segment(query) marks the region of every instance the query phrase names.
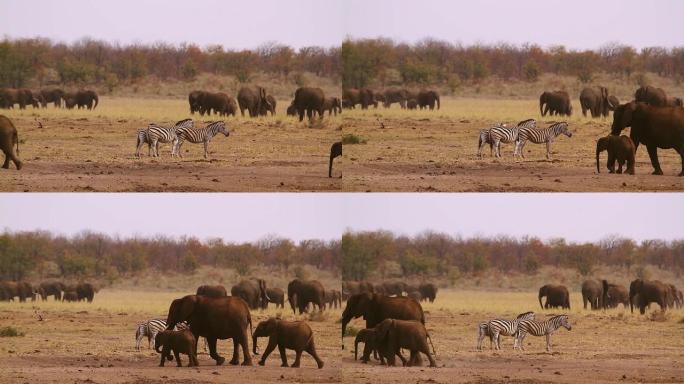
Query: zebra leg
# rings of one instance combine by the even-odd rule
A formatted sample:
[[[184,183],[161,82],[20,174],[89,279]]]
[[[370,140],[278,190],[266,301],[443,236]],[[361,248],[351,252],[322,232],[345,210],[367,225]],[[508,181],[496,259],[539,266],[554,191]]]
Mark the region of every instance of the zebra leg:
[[[204,144],[204,158],[207,159],[208,157],[208,143],[209,143],[206,139],[203,144]]]
[[[551,142],[550,140],[546,142],[546,158],[549,159],[550,159],[551,151]]]
[[[479,333],[478,335],[477,350],[480,351],[482,350],[482,342],[485,336],[485,335],[482,328],[480,327],[478,327]]]
[[[551,336],[548,332],[545,336],[546,336],[546,350],[547,352],[551,352],[551,348],[550,337]]]
[[[501,157],[500,152],[500,145],[501,141],[497,139],[494,143],[495,155],[498,159],[499,158]]]

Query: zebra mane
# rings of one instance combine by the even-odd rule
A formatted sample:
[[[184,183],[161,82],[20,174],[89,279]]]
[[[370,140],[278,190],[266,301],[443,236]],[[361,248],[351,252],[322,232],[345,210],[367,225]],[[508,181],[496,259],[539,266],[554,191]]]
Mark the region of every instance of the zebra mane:
[[[189,121],[193,121],[192,120],[191,118],[186,118],[188,119],[184,119],[179,121],[174,124],[177,126],[183,124]]]
[[[564,318],[562,317],[568,318],[568,315],[566,314],[561,314],[559,315],[555,315],[548,319],[548,321],[553,320],[559,318]]]
[[[535,312],[529,311],[528,312],[522,313],[517,316],[516,319],[519,319],[524,317],[530,314],[532,314]]]
[[[563,125],[565,125],[565,128],[567,128],[568,124],[567,122],[556,122],[551,125],[548,127],[554,129]]]
[[[534,119],[528,119],[526,120],[520,121],[517,125],[519,126],[529,122],[534,121]]]
[[[223,121],[215,121],[213,122],[209,122],[207,126],[205,127],[208,129],[213,129],[218,126],[222,126],[221,125],[225,126],[225,122]]]

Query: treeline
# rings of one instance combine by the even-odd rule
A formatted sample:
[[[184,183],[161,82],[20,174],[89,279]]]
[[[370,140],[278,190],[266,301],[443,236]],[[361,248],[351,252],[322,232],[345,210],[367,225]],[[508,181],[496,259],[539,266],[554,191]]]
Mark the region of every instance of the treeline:
[[[444,233],[426,232],[414,237],[400,236],[384,231],[348,232],[342,236],[342,273],[345,280],[360,280],[368,278],[419,277],[448,277],[467,275],[478,275],[492,268],[504,272],[515,272],[533,274],[542,266],[574,268],[583,276],[589,275],[599,265],[615,266],[628,268],[651,265],[681,273],[684,269],[684,240],[668,242],[660,240],[650,240],[639,243],[627,238],[609,237],[598,242],[572,243],[562,239],[556,239],[545,242],[533,237],[513,238],[509,237],[471,238],[454,237]]]
[[[232,75],[240,82],[248,82],[253,74],[260,72],[284,76],[296,72],[310,72],[323,77],[339,78],[341,71],[340,48],[306,47],[296,50],[288,46],[275,43],[267,43],[253,50],[229,50],[219,45],[202,48],[192,44],[173,45],[164,43],[149,45],[120,45],[86,38],[72,44],[56,43],[44,38],[24,39],[5,39],[0,42],[0,86],[17,88],[27,86],[31,81],[38,86],[54,84],[70,85],[101,84],[111,89],[122,82],[134,82],[152,75],[160,79],[192,80],[199,74],[204,72],[221,75]]]
[[[535,44],[519,46],[507,44],[462,46],[439,40],[427,39],[415,44],[397,43],[389,39],[380,38],[376,39],[345,40],[342,45],[343,75],[343,86],[348,87],[407,85],[427,85],[442,84],[454,89],[464,82],[478,82],[492,75],[505,80],[512,79],[535,81],[542,73],[575,76],[582,82],[590,82],[595,74],[601,72],[627,77],[638,72],[651,72],[680,81],[684,79],[684,47],[671,48],[651,47],[638,51],[632,47],[613,43],[596,50],[569,50],[562,46],[543,49]]]
[[[0,235],[0,280],[18,280],[34,277],[42,278],[49,277],[79,278],[88,277],[111,279],[139,274],[151,269],[160,272],[193,272],[200,266],[234,268],[239,275],[248,275],[251,269],[257,266],[266,266],[285,271],[292,266],[310,265],[322,270],[337,271],[341,258],[339,241],[306,240],[295,244],[292,240],[275,237],[268,237],[253,243],[227,243],[220,239],[215,239],[204,242],[194,237],[186,237],[178,239],[161,236],[149,238],[118,238],[98,233],[84,232],[72,237],[58,236],[42,231],[25,232],[5,232]]]

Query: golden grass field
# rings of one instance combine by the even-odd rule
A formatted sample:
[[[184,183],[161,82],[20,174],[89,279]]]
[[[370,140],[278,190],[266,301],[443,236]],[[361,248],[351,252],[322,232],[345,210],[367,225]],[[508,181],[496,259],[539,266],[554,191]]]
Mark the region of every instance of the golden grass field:
[[[651,176],[652,168],[645,147],[640,146],[637,152],[636,176],[609,174],[606,168],[607,154],[603,152],[601,158],[601,174],[596,173],[595,154],[596,139],[610,133],[611,118],[590,119],[582,116],[578,100],[573,100],[573,117],[541,117],[537,99],[474,98],[442,97],[441,110],[402,111],[396,103],[389,109],[382,108],[363,110],[344,110],[344,134],[353,134],[365,140],[365,144],[345,145],[343,160],[343,190],[348,191],[439,191],[484,192],[604,191],[613,192],[638,191],[681,191],[684,187],[684,179],[677,176],[681,169],[681,157],[673,150],[659,150],[659,157],[665,176]],[[535,117],[539,127],[545,127],[554,121],[568,121],[573,137],[559,136],[553,144],[551,161],[545,158],[545,146],[528,143],[524,146],[525,159],[516,160],[512,157],[514,144],[502,144],[502,159],[492,157],[487,146],[482,160],[476,156],[479,131],[498,122],[513,123]],[[629,135],[629,128],[622,133]]]
[[[539,310],[536,291],[511,292],[487,290],[441,289],[435,303],[423,303],[428,328],[435,345],[438,368],[418,367],[407,368],[381,366],[375,361],[365,365],[353,359],[353,337],[344,338],[345,350],[340,349],[340,308],[327,311],[321,316],[293,315],[289,308],[252,311],[253,324],[277,314],[286,319],[305,319],[313,327],[318,352],[326,364],[323,370],[316,370],[314,360],[304,353],[301,369],[281,368],[277,352],[270,356],[265,367],[257,366],[247,367],[226,365],[217,367],[207,354],[199,352],[199,368],[176,368],[173,361],[164,368],[157,367],[160,358],[144,341],[142,351],[136,351],[134,336],[137,322],[154,317],[165,317],[170,301],[191,292],[151,289],[105,288],[97,294],[93,303],[60,303],[56,302],[0,303],[0,328],[10,325],[16,327],[25,336],[0,338],[0,383],[28,382],[33,383],[74,383],[251,382],[261,383],[280,382],[325,383],[389,382],[448,383],[458,382],[489,383],[509,382],[530,383],[561,382],[567,383],[594,382],[681,382],[684,353],[684,310],[671,310],[661,317],[656,305],[644,317],[621,307],[604,312],[583,310],[579,292],[571,291],[570,331],[562,329],[552,336],[553,353],[544,351],[544,339],[530,336],[525,339],[525,352],[513,351],[511,337],[502,338],[502,351],[490,351],[486,339],[484,351],[476,351],[477,323],[495,317],[510,318],[521,312],[532,310],[541,318],[561,311]],[[219,351],[224,356],[232,354],[231,341],[219,341]],[[350,324],[357,328],[363,327],[363,319],[356,319]],[[263,352],[267,341],[260,338],[259,347]],[[288,358],[291,363],[295,356],[288,351]],[[36,311],[44,317],[38,322]]]
[[[145,147],[141,159],[134,158],[137,129],[146,128],[149,123],[171,124],[184,118],[193,117],[197,126],[204,126],[206,121],[223,119],[217,115],[210,117],[190,116],[187,99],[168,99],[113,97],[102,96],[95,111],[56,109],[51,106],[46,109],[6,110],[0,111],[11,119],[19,130],[20,146],[20,157],[24,162],[24,169],[18,172],[14,169],[0,173],[2,191],[104,191],[108,192],[225,191],[328,191],[341,190],[340,167],[334,168],[334,178],[328,178],[328,161],[331,143],[339,141],[341,117],[327,117],[311,125],[306,120],[301,123],[293,117],[284,116],[289,100],[278,100],[277,116],[252,119],[239,117],[223,117],[231,133],[229,137],[216,136],[209,145],[210,157],[205,161],[201,144],[183,143],[183,159],[170,158],[170,144],[160,145],[161,158],[149,158]]]

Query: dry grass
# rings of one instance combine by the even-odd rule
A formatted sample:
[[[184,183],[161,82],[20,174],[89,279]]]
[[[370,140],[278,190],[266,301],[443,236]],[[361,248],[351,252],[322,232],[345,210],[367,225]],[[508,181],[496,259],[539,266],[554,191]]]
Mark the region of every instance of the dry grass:
[[[681,169],[681,158],[672,150],[660,150],[659,155],[665,176],[653,176],[647,152],[642,148],[637,152],[636,176],[608,174],[605,165],[607,158],[604,152],[601,161],[601,174],[596,174],[595,153],[596,139],[610,133],[612,118],[590,119],[582,116],[577,100],[573,100],[575,111],[572,117],[540,117],[537,99],[457,98],[443,97],[441,110],[403,111],[396,104],[389,109],[345,110],[343,133],[362,137],[368,141],[365,146],[350,146],[345,150],[343,159],[344,189],[351,191],[455,191],[482,192],[523,191],[664,191],[684,189],[684,180],[676,176]],[[489,148],[485,148],[483,160],[476,157],[479,131],[498,122],[513,123],[534,117],[540,127],[545,127],[556,121],[568,121],[572,137],[559,136],[553,143],[551,160],[545,159],[545,146],[529,143],[524,147],[525,159],[513,159],[513,144],[502,144],[502,159],[491,157]]]

